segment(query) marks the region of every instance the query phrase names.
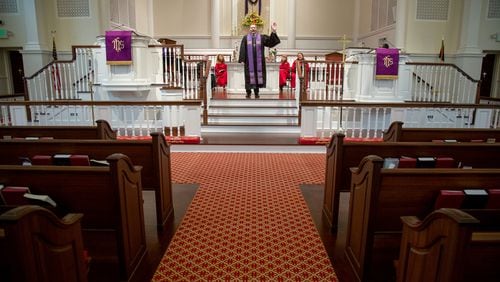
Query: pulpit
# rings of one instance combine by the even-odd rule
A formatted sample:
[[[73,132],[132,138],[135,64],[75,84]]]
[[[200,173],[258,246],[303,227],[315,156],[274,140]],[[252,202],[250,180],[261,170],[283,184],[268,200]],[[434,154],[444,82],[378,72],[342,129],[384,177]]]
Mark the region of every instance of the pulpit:
[[[375,50],[363,48],[347,48],[345,71],[344,99],[352,99],[361,102],[402,102],[411,100],[410,93],[410,86],[411,68],[406,63],[409,57],[405,54],[399,54],[399,68],[397,78],[389,80],[385,79],[376,79],[375,75],[376,61],[376,57]],[[355,65],[353,62],[357,62]]]

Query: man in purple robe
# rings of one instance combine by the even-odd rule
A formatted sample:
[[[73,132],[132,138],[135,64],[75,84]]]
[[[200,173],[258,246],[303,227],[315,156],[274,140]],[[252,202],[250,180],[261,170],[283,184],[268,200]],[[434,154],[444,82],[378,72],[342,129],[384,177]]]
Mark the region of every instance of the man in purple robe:
[[[257,26],[254,24],[250,25],[249,33],[243,37],[241,44],[239,58],[239,62],[245,64],[245,80],[246,98],[251,98],[251,89],[254,89],[255,98],[259,98],[259,88],[266,86],[266,67],[265,62],[264,47],[272,48],[281,42],[276,33],[277,26],[274,22],[271,26],[272,31],[270,35],[261,35],[257,30]]]

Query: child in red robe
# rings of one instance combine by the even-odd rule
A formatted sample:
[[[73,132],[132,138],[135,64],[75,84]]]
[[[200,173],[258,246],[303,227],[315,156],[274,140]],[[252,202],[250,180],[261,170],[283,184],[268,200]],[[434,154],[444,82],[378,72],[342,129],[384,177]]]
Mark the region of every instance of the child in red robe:
[[[286,84],[286,80],[290,78],[290,65],[287,60],[287,57],[283,55],[281,57],[281,62],[279,70],[279,86],[280,90],[283,90],[283,88]]]
[[[216,85],[225,88],[227,84],[227,66],[225,63],[224,56],[220,53],[217,57],[217,61],[214,69],[216,78]]]

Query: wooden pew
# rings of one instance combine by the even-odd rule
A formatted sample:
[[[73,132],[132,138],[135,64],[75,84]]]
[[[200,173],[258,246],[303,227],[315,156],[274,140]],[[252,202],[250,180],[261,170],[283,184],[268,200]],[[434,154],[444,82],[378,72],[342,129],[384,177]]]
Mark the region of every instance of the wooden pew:
[[[105,159],[110,163],[110,167],[58,166],[34,166],[0,165],[0,183],[18,186],[28,186],[32,194],[42,194],[49,195],[58,205],[58,210],[85,214],[81,222],[84,244],[92,260],[92,264],[100,265],[104,264],[109,266],[109,271],[117,270],[121,280],[128,280],[133,274],[145,256],[146,246],[141,177],[141,167],[134,167],[128,157],[122,154],[114,154]]]
[[[401,239],[402,224],[400,220],[400,216],[411,215],[423,218],[433,211],[435,200],[440,190],[447,189],[451,190],[474,189],[491,189],[497,187],[500,182],[500,168],[482,169],[437,168],[389,169],[382,169],[383,161],[381,157],[371,155],[364,158],[357,168],[351,168],[352,175],[346,246],[345,251],[346,257],[358,281],[389,281],[395,278],[393,263],[398,258]]]
[[[500,130],[496,129],[472,128],[403,128],[403,122],[395,121],[389,126],[388,130],[383,133],[383,141],[400,142],[430,142],[433,140],[455,140],[459,142],[471,142],[471,140],[484,140],[485,143],[488,138],[494,138],[496,142],[500,142]]]
[[[82,233],[80,222],[83,216],[82,214],[67,214],[62,220],[48,210],[39,206],[19,206],[0,214],[0,248],[2,252],[0,259],[0,267],[1,279],[6,282],[23,281],[27,282],[36,281],[44,282],[87,281],[87,267],[84,259]]]
[[[327,148],[323,214],[332,227],[332,230],[336,230],[337,226],[338,218],[339,194],[341,191],[348,192],[350,184],[350,167],[356,167],[365,156],[374,154],[384,158],[389,157],[410,156],[408,157],[423,156],[449,156],[470,166],[479,168],[494,167],[500,167],[500,143],[486,144],[488,143],[444,143],[422,142],[348,142],[344,143],[344,134],[334,134]]]
[[[55,139],[99,139],[107,140],[110,139],[117,139],[117,134],[115,129],[114,131],[106,120],[96,120],[96,126],[0,126],[0,139],[5,139],[7,135],[13,138],[38,137],[51,137]]]
[[[462,281],[497,281],[500,274],[500,210],[484,210],[481,214],[474,216],[470,215],[482,210],[473,210],[468,213],[455,209],[440,209],[430,214],[422,221],[414,216],[402,216],[403,228],[399,259],[397,263],[397,281],[427,281],[431,282]],[[494,220],[497,225],[489,225]]]
[[[57,153],[76,154],[81,154],[88,155],[92,158],[101,160],[105,159],[108,155],[115,153],[122,153],[128,156],[135,165],[139,165],[143,167],[142,174],[142,184],[145,190],[155,190],[155,196],[158,226],[163,227],[173,216],[173,209],[171,185],[170,148],[166,142],[162,133],[151,133],[152,140],[39,140],[0,140],[0,164],[20,164],[19,156],[31,157],[35,155],[53,155]]]

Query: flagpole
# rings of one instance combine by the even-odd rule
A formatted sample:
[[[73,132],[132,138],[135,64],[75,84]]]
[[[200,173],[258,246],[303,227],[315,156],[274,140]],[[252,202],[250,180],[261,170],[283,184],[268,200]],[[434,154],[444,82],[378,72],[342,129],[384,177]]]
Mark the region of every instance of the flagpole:
[[[343,103],[344,83],[345,64],[346,52],[346,44],[348,41],[345,34],[343,35],[342,44],[343,44],[342,49],[342,75],[342,81],[340,95],[340,104],[341,102],[340,109],[340,113],[339,128],[339,132],[342,133],[344,132],[343,125],[343,107],[342,103]]]
[[[93,102],[94,102],[93,89],[93,71],[92,66],[93,56],[92,58],[93,53],[91,49],[90,57],[88,61],[88,75],[89,79],[88,80],[90,95],[92,105],[91,108],[92,124],[95,125],[95,113],[94,108],[95,106]]]

